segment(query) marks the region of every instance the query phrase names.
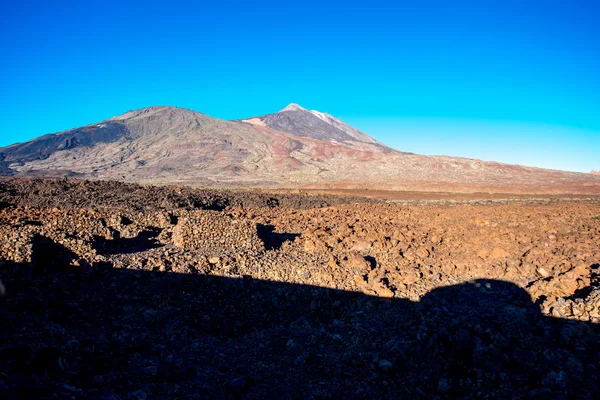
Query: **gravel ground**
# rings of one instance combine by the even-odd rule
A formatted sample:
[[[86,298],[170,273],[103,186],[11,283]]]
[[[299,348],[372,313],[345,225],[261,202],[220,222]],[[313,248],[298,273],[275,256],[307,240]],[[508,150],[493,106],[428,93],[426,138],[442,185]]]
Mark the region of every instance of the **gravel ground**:
[[[600,360],[600,289],[598,285],[600,222],[600,203],[592,200],[573,202],[526,201],[507,204],[452,204],[398,205],[357,198],[201,190],[171,187],[145,187],[120,183],[53,180],[7,180],[0,182],[0,297],[0,398],[148,399],[153,398],[310,399],[345,398],[596,398],[598,391]]]

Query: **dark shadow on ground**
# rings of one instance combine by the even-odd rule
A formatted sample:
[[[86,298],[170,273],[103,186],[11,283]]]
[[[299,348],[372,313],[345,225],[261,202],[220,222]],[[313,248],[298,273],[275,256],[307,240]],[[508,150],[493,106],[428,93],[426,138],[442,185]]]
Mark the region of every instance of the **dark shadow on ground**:
[[[284,242],[288,241],[293,241],[296,237],[300,236],[299,234],[289,233],[280,233],[274,232],[275,227],[271,225],[257,224],[257,232],[258,236],[264,244],[266,250],[280,249]]]
[[[94,246],[100,253],[105,255],[118,254],[127,254],[141,252],[155,248],[161,247],[162,245],[156,238],[161,234],[162,229],[155,227],[148,227],[133,238],[123,238],[119,236],[118,232],[115,232],[116,237],[109,240],[100,236],[95,236],[94,241]]]
[[[578,298],[584,298],[591,294],[594,289],[600,286],[600,264],[597,263],[590,266],[590,285],[587,286],[581,289],[576,290],[574,294],[568,298],[574,300]]]
[[[15,271],[24,266],[6,263],[0,269],[8,293],[0,301],[0,399],[69,398],[115,399],[140,398],[279,398],[283,399],[372,398],[594,398],[598,390],[599,330],[596,325],[544,317],[523,289],[505,281],[483,280],[436,289],[417,302],[397,299],[387,300],[366,295],[311,286],[256,280],[115,269],[106,264],[96,265],[86,274],[75,268],[41,267],[42,259],[52,262],[47,243],[36,256],[42,272],[23,285]],[[58,244],[56,260],[67,261]]]
[[[375,269],[377,266],[377,262],[375,258],[371,256],[366,256],[365,259],[369,265],[370,265],[371,269]]]
[[[62,273],[67,273],[71,271],[70,263],[78,258],[73,252],[61,245],[55,242],[51,239],[41,235],[34,235],[32,242],[32,261],[31,270],[34,277],[43,277],[48,274]]]

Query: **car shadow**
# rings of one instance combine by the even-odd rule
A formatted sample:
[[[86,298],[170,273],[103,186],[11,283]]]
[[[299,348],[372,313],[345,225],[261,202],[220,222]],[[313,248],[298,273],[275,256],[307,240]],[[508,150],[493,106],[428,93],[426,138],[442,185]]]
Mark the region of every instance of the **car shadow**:
[[[75,267],[46,267],[69,260],[69,251],[59,244],[45,242],[36,257],[36,273],[25,283],[17,272],[26,265],[4,262],[0,271],[7,292],[0,301],[0,399],[63,398],[121,399],[132,398],[273,398],[292,399],[321,398],[593,398],[598,391],[599,331],[596,324],[550,318],[542,315],[525,290],[507,281],[480,280],[434,289],[416,302],[403,299],[385,299],[362,294],[307,285],[258,280],[248,277],[234,278],[111,268],[110,264],[95,264],[88,274]]]

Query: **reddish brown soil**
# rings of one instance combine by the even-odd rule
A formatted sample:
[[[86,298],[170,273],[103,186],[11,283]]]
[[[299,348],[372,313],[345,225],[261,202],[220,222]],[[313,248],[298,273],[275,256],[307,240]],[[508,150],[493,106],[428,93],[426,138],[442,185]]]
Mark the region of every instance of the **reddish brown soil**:
[[[432,182],[405,180],[404,182],[385,185],[381,184],[346,182],[324,182],[316,184],[308,184],[298,185],[304,190],[319,192],[331,192],[343,194],[358,193],[369,197],[376,193],[384,199],[403,199],[406,193],[420,194],[418,196],[468,196],[485,197],[494,196],[517,197],[521,196],[552,197],[588,196],[595,197],[600,197],[600,182],[574,182],[550,185],[540,183],[516,185],[512,185],[500,182],[494,185],[471,183]]]
[[[425,191],[408,191],[353,189],[296,189],[294,190],[281,190],[277,192],[286,193],[332,195],[347,197],[362,197],[387,201],[401,202],[420,201],[429,201],[433,202],[454,201],[489,200],[512,202],[518,202],[522,200],[530,200],[540,202],[558,200],[587,200],[600,201],[600,195],[596,194],[573,194],[569,192],[553,194],[504,193],[490,192],[447,192]]]
[[[237,192],[145,187],[108,182],[30,181],[11,180],[0,183],[0,275],[6,291],[0,302],[0,398],[251,398],[506,398],[593,398],[600,389],[600,290],[598,286],[600,223],[600,202],[596,199],[537,199],[529,197],[489,204],[466,197],[469,202],[414,206],[319,194]]]

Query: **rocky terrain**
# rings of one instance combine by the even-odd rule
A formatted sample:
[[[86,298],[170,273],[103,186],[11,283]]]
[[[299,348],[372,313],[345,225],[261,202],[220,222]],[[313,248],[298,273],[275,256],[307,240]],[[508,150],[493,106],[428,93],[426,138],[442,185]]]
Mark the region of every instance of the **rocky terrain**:
[[[291,104],[279,112],[235,121],[225,121],[193,111],[174,107],[153,107],[133,111],[87,126],[40,137],[27,142],[0,148],[0,175],[26,177],[73,177],[87,179],[115,180],[148,184],[175,184],[192,186],[273,188],[401,190],[467,192],[559,194],[569,193],[600,194],[600,176],[589,174],[550,170],[453,157],[416,155],[392,149],[330,115]]]
[[[0,398],[146,399],[163,398],[325,399],[330,398],[526,398],[541,399],[594,398],[600,389],[600,289],[598,285],[600,224],[599,199],[524,198],[486,204],[479,201],[418,205],[406,205],[364,198],[247,191],[202,190],[179,187],[149,187],[113,182],[7,179],[0,182],[0,274],[3,295],[0,299]]]

